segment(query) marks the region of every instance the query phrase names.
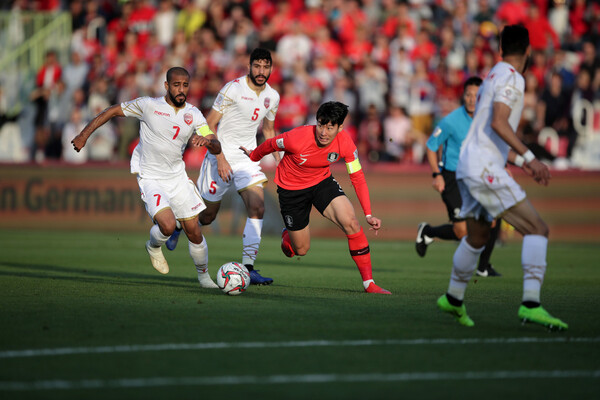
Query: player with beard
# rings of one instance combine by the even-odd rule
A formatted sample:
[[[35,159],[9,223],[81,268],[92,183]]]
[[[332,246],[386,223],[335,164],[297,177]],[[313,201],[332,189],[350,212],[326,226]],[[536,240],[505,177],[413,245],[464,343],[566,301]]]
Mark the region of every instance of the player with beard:
[[[221,145],[209,127],[202,113],[194,106],[186,102],[189,85],[189,74],[184,68],[175,67],[168,70],[164,84],[167,94],[163,97],[152,98],[144,97],[111,106],[96,116],[72,141],[75,150],[79,152],[85,145],[88,139],[94,131],[114,117],[137,117],[140,121],[140,140],[132,155],[130,166],[132,174],[136,174],[142,199],[154,224],[150,230],[150,238],[146,243],[146,249],[149,254],[153,267],[160,273],[165,274],[169,272],[169,267],[161,248],[175,229],[178,220],[189,239],[189,251],[197,270],[200,286],[204,288],[219,288],[208,275],[208,249],[198,223],[198,215],[206,207],[193,182],[188,178],[183,159],[183,152],[192,136],[192,144],[196,146],[205,146],[211,154],[220,154]]]
[[[242,262],[250,272],[251,284],[266,285],[273,283],[272,278],[263,277],[253,267],[260,245],[264,211],[264,192],[263,185],[267,180],[258,163],[251,161],[239,151],[239,147],[255,148],[257,144],[257,131],[262,121],[262,131],[266,140],[275,136],[274,122],[278,107],[280,96],[267,82],[272,70],[272,59],[269,50],[258,48],[251,53],[248,66],[248,74],[227,83],[220,91],[207,118],[210,129],[217,134],[222,145],[222,154],[208,154],[203,162],[197,184],[207,208],[200,215],[199,220],[202,225],[208,225],[216,218],[223,196],[233,185],[245,204],[247,217],[242,238]],[[167,248],[174,250],[180,232],[176,230],[167,243]],[[279,162],[279,154],[274,153],[275,161]]]
[[[454,316],[459,323],[465,326],[473,326],[474,322],[467,314],[463,301],[467,286],[477,266],[477,261],[489,238],[493,219],[501,216],[523,236],[521,259],[523,274],[523,289],[522,302],[517,313],[519,319],[524,322],[533,322],[554,330],[568,329],[568,325],[559,319],[552,316],[540,305],[540,292],[546,269],[546,258],[549,229],[527,198],[523,190],[504,168],[507,161],[521,167],[539,184],[548,185],[550,178],[548,167],[536,159],[534,155],[515,134],[523,108],[524,80],[523,76],[531,50],[527,28],[519,25],[509,25],[504,28],[500,36],[501,61],[492,68],[478,92],[474,117],[467,135],[462,144],[456,171],[456,175],[462,199],[460,217],[466,220],[467,234],[461,241],[453,257],[453,267],[447,293],[438,298],[437,305],[441,310]]]

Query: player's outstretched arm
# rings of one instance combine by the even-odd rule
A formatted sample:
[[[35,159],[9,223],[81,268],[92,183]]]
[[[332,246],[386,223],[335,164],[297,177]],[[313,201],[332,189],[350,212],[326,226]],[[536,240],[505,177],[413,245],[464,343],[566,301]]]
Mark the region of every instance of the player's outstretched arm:
[[[124,117],[125,115],[123,112],[120,104],[116,104],[109,107],[96,116],[71,142],[73,144],[75,151],[79,152],[85,145],[87,141],[91,135],[94,131],[114,117]]]
[[[271,121],[266,118],[264,119],[263,120],[263,127],[262,129],[265,139],[269,139],[275,137],[276,135],[275,129],[274,126],[274,121]],[[281,158],[279,152],[276,151],[272,153],[274,158],[275,158],[277,164],[279,163]]]
[[[214,134],[210,134],[206,136],[195,135],[192,139],[192,144],[197,147],[204,146],[206,147],[208,151],[212,154],[221,154],[221,144]]]

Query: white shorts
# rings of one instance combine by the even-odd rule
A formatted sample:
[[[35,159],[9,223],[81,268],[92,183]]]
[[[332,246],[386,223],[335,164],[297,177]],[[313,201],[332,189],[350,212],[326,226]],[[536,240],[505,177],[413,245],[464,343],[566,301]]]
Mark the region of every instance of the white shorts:
[[[191,179],[184,173],[174,179],[158,180],[138,177],[138,183],[141,193],[141,197],[145,204],[146,210],[153,220],[157,212],[170,207],[177,220],[186,220],[191,219],[198,215],[206,207],[196,187]]]
[[[462,206],[460,214],[460,218],[467,218],[471,217],[476,219],[485,218],[490,222],[518,203],[525,199],[526,195],[524,191],[512,177],[507,172],[504,168],[490,169],[485,168],[480,176],[471,176],[457,179],[462,199]]]
[[[224,195],[231,186],[233,184],[239,193],[253,186],[261,185],[268,180],[266,176],[262,171],[259,164],[251,161],[238,162],[231,164],[232,174],[230,181],[226,182],[222,180],[218,173],[218,168],[216,159],[212,157],[205,157],[201,169],[197,184],[204,202],[216,203],[220,202]]]

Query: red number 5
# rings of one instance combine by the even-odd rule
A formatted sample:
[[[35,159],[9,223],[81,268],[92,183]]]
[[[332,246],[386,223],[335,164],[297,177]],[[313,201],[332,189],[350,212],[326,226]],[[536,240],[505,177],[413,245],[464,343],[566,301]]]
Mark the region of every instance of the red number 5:
[[[216,181],[211,181],[210,185],[209,186],[209,193],[211,194],[215,194],[216,192]]]
[[[258,114],[259,108],[256,108],[254,111],[252,118],[253,121],[257,120],[259,116]]]
[[[173,129],[175,129],[175,135],[173,136],[173,140],[175,140],[178,135],[180,131],[180,127],[178,126],[173,126]]]

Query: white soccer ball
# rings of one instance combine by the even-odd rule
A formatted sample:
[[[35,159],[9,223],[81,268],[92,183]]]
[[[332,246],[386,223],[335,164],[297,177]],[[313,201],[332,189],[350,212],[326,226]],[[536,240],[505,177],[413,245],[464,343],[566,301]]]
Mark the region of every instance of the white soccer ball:
[[[217,284],[223,292],[229,295],[238,295],[246,291],[246,290],[250,284],[250,274],[245,266],[237,262],[228,262],[220,267],[217,273]]]

